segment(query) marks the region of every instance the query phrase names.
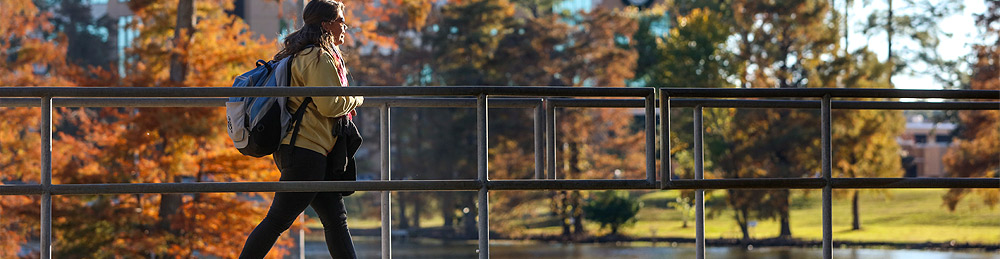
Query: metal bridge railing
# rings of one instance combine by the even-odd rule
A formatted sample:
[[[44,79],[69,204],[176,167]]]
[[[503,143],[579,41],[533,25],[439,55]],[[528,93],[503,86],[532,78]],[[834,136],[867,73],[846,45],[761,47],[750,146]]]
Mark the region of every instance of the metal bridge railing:
[[[1000,110],[1000,91],[962,90],[832,89],[707,89],[667,88],[659,90],[651,88],[513,87],[324,87],[265,89],[214,87],[159,88],[155,87],[116,88],[100,87],[0,87],[0,107],[41,107],[41,182],[37,184],[0,185],[0,195],[41,195],[41,258],[51,258],[51,195],[152,193],[255,192],[294,192],[381,191],[382,239],[382,258],[391,258],[389,191],[479,191],[479,258],[489,258],[488,194],[490,190],[586,190],[609,189],[696,189],[696,246],[698,258],[704,258],[704,189],[823,189],[823,253],[825,258],[832,258],[831,194],[833,188],[1000,188],[1000,178],[832,178],[831,109],[964,110]],[[223,107],[228,96],[338,96],[359,95],[368,97],[363,107],[378,107],[380,111],[381,180],[342,182],[311,181],[302,182],[135,183],[125,184],[51,184],[52,124],[53,107]],[[821,109],[822,178],[703,179],[702,110],[707,107]],[[646,143],[646,179],[604,180],[559,180],[556,174],[555,108],[596,107],[644,108]],[[475,180],[390,180],[390,111],[391,107],[468,107],[477,109],[477,137],[478,173]],[[488,180],[488,108],[534,108],[535,162],[534,180]],[[672,179],[669,152],[670,108],[695,107],[695,179]],[[874,101],[832,101],[833,98],[934,98],[977,101],[916,102]],[[660,180],[656,173],[656,108],[660,116]],[[819,100],[769,100],[765,98],[810,98]],[[566,97],[626,97],[617,99],[583,99]]]

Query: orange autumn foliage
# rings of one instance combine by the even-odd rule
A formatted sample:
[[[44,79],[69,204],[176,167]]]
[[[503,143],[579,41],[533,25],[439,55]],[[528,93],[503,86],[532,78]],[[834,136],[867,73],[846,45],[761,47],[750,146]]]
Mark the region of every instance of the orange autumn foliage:
[[[4,21],[0,25],[0,53],[0,86],[34,86],[38,85],[61,86],[72,85],[65,75],[72,72],[63,59],[65,55],[65,37],[52,32],[54,26],[48,21],[50,15],[41,11],[29,0],[5,0],[0,6],[0,17],[4,17]],[[13,107],[0,107],[0,149],[0,184],[16,184],[22,182],[38,182],[40,177],[40,137],[38,133],[40,110],[35,108]],[[39,196],[0,196],[0,251],[0,258],[16,257],[20,247],[31,235],[38,235]]]
[[[54,112],[53,155],[53,184],[105,183],[151,183],[193,181],[274,181],[278,175],[269,159],[249,159],[234,150],[220,126],[223,119],[221,108],[56,108]],[[98,68],[81,69],[66,62],[66,39],[47,21],[54,15],[39,9],[29,0],[5,1],[0,14],[17,22],[0,24],[0,32],[8,37],[0,40],[0,58],[13,61],[0,65],[0,86],[110,86],[114,87],[181,86],[167,82],[164,68],[170,52],[176,50],[186,55],[192,72],[183,86],[228,86],[235,75],[252,67],[255,59],[272,56],[274,42],[250,34],[246,24],[222,11],[230,1],[198,2],[199,20],[192,44],[181,50],[160,43],[168,42],[173,20],[169,11],[177,1],[147,2],[134,12],[140,22],[128,25],[141,35],[129,50],[124,76]],[[195,253],[225,257],[236,256],[246,236],[266,210],[266,204],[257,201],[257,195],[222,193],[183,195],[176,207],[164,206],[159,195],[54,196],[53,201],[54,255],[94,257],[165,255],[190,258]],[[0,121],[0,179],[7,183],[37,183],[39,179],[39,108],[0,108],[4,120]],[[4,220],[0,227],[0,251],[18,251],[27,238],[38,235],[38,209],[40,205],[37,196],[1,196],[0,203]],[[288,253],[279,247],[271,256],[281,256]],[[278,246],[291,245],[291,240],[282,240]],[[164,208],[177,211],[171,214],[161,213]],[[3,259],[17,254],[0,254]]]
[[[119,87],[230,86],[233,77],[251,68],[257,59],[269,59],[277,49],[277,43],[251,33],[247,24],[224,11],[233,8],[231,0],[194,1],[196,21],[188,38],[174,40],[178,0],[145,0],[128,2],[135,19],[123,29],[137,30],[137,36],[125,51],[124,67],[120,70],[112,64],[111,69],[76,67],[66,61],[66,39],[47,21],[55,15],[48,10],[41,10],[30,0],[3,1],[0,13],[6,19],[0,26],[0,34],[8,36],[0,41],[0,59],[12,61],[0,64],[0,86],[101,86]],[[276,181],[279,175],[270,159],[253,159],[237,153],[221,128],[224,111],[220,108],[58,108],[54,111],[53,184],[66,184]],[[249,232],[264,215],[271,194],[206,193],[202,194],[137,194],[73,196],[53,196],[54,256],[59,257],[144,257],[153,254],[170,257],[215,256],[225,258],[235,257]],[[37,183],[39,179],[40,138],[38,132],[39,108],[0,108],[0,167],[0,180],[9,183]],[[405,17],[410,28],[422,28],[433,2],[428,0],[381,0],[380,5],[365,1],[345,1],[355,21],[357,41],[395,49],[395,37],[379,30],[379,24],[395,17]],[[17,251],[28,238],[38,235],[39,197],[21,196],[0,196],[0,251]],[[182,82],[169,81],[171,55],[179,56],[188,70]],[[269,256],[284,257],[293,240],[281,238]],[[2,252],[0,258],[16,256]],[[176,47],[174,42],[189,42]]]
[[[996,177],[1000,166],[1000,111],[994,110],[964,111],[959,112],[962,129],[952,148],[949,149],[943,159],[948,172],[957,177]],[[973,46],[974,52],[974,58],[972,78],[970,88],[974,90],[1000,90],[1000,2],[989,2],[987,11],[977,17],[977,24],[986,32],[984,38],[989,39],[984,43]],[[953,211],[966,194],[970,192],[970,189],[951,189],[943,198],[946,206]],[[983,203],[994,208],[1000,201],[1000,192],[996,189],[975,189],[971,191],[977,193],[983,197]]]

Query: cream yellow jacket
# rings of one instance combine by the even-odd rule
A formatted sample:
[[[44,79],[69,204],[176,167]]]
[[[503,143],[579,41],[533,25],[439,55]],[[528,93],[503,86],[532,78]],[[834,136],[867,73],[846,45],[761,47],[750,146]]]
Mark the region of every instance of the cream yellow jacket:
[[[364,102],[363,96],[321,96],[312,98],[313,102],[307,107],[300,126],[299,136],[296,140],[295,146],[305,148],[326,155],[331,151],[337,139],[332,132],[337,117],[345,116]],[[317,47],[304,49],[294,58],[291,69],[291,86],[295,87],[310,86],[347,86],[339,80],[338,71],[339,63],[332,55]],[[304,97],[289,97],[287,107],[293,114],[304,101]],[[293,134],[289,134],[282,140],[282,144],[289,144]]]

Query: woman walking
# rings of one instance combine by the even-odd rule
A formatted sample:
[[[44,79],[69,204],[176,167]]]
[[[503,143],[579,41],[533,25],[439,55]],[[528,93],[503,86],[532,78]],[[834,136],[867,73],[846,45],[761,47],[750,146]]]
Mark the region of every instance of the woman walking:
[[[363,96],[324,96],[320,97],[288,97],[287,108],[292,112],[305,103],[306,109],[296,134],[288,134],[277,151],[273,155],[275,163],[281,173],[280,181],[324,181],[345,179],[345,174],[353,174],[353,159],[344,156],[344,141],[350,141],[348,149],[357,149],[361,139],[351,121],[355,108],[363,104]],[[346,28],[343,2],[331,0],[313,0],[307,4],[303,12],[304,26],[284,38],[284,47],[273,59],[278,60],[295,55],[291,65],[291,86],[347,86],[347,69],[338,46],[343,44]],[[323,225],[328,248],[332,258],[356,258],[356,253],[347,224],[347,215],[341,192],[306,193],[282,192],[276,194],[265,217],[250,234],[239,258],[263,258],[273,246],[280,234],[289,228],[300,213],[310,206],[316,211]],[[346,127],[354,131],[351,140],[343,133]],[[353,157],[353,151],[348,151],[349,156]]]

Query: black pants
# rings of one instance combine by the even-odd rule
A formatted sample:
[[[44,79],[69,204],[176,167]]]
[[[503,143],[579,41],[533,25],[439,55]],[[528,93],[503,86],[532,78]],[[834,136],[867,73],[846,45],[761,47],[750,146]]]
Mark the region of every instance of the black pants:
[[[275,243],[280,234],[289,228],[298,215],[311,205],[319,216],[324,228],[326,242],[330,253],[333,258],[357,258],[352,239],[347,224],[347,214],[341,194],[336,192],[312,193],[300,193],[280,192],[275,194],[273,201],[264,219],[252,232],[248,238],[241,253],[239,258],[263,258]],[[333,169],[326,165],[334,163],[328,160],[326,156],[311,150],[287,145],[282,145],[274,155],[274,159],[281,174],[280,181],[303,181],[334,180]]]

